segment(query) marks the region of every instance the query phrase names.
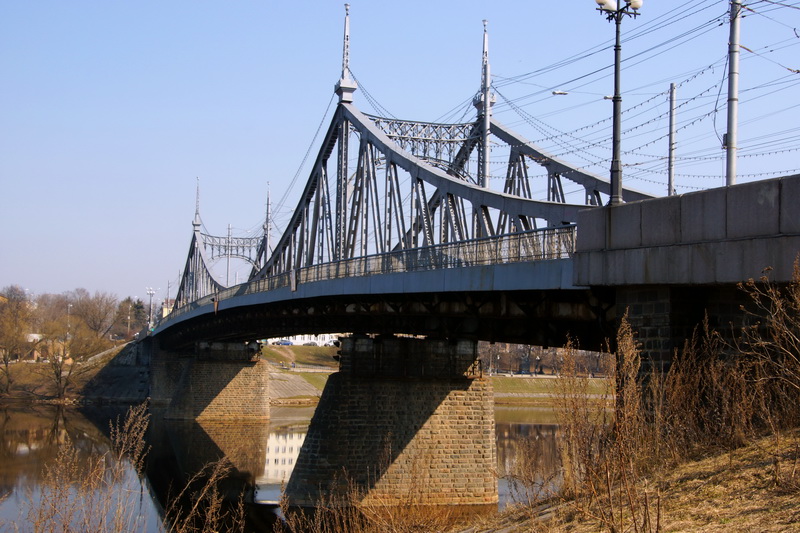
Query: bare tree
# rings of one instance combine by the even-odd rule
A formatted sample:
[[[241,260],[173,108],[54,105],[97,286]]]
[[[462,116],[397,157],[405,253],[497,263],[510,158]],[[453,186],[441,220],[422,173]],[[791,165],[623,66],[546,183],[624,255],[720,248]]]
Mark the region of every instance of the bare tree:
[[[4,288],[0,294],[0,354],[2,354],[2,381],[0,385],[6,393],[10,390],[12,380],[10,372],[10,362],[23,356],[27,353],[29,346],[26,335],[30,333],[31,315],[31,306],[25,291],[18,286],[14,285]]]
[[[101,338],[106,337],[114,325],[117,318],[118,301],[116,296],[104,292],[96,291],[93,297],[86,289],[80,288],[72,292],[71,299],[73,306],[72,311],[75,317],[81,320],[85,325],[96,337]]]
[[[37,308],[40,332],[43,336],[40,349],[47,360],[43,372],[54,386],[58,397],[63,398],[74,377],[78,365],[90,357],[111,347],[112,343],[106,335],[115,322],[117,303],[114,297],[104,293],[97,293],[93,297],[84,289],[79,289],[73,292],[60,295],[44,295],[39,298]]]

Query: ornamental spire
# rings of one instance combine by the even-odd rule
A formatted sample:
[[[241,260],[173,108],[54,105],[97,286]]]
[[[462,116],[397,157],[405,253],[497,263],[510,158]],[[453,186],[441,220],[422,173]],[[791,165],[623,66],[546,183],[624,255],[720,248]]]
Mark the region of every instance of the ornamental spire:
[[[199,212],[200,204],[200,187],[199,176],[196,179],[196,206],[195,217],[193,222],[193,226],[197,228],[202,224],[201,221]]]
[[[484,31],[483,34],[483,43],[481,89],[480,94],[476,96],[473,102],[474,106],[478,109],[479,119],[481,123],[481,144],[479,156],[478,185],[482,187],[487,187],[489,179],[490,138],[491,118],[491,107],[494,102],[494,95],[491,94],[491,80],[489,60],[488,41],[488,20],[483,20]]]
[[[340,103],[349,103],[353,101],[353,93],[357,87],[356,82],[350,78],[349,57],[350,43],[349,4],[345,4],[346,15],[345,18],[343,48],[342,72],[341,78],[335,86],[335,92],[340,98]]]

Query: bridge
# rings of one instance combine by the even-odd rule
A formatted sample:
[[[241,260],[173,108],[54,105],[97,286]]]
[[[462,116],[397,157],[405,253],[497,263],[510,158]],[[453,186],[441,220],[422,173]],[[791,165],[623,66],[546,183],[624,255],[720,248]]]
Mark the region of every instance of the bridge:
[[[334,89],[340,100],[293,215],[277,242],[270,242],[269,209],[262,237],[228,238],[203,233],[198,202],[189,251],[173,312],[156,326],[148,342],[153,343],[151,395],[174,418],[263,418],[269,415],[268,371],[255,355],[258,339],[307,333],[350,333],[342,342],[339,372],[329,378],[286,493],[293,504],[311,505],[344,489],[343,471],[374,501],[400,503],[411,491],[427,504],[493,504],[497,502],[491,385],[477,363],[477,340],[563,345],[568,335],[586,349],[601,349],[626,309],[650,361],[666,361],[707,312],[716,325],[735,320],[742,298],[735,286],[771,265],[776,282],[791,279],[791,264],[800,246],[800,217],[797,209],[800,175],[660,199],[626,187],[623,205],[605,206],[610,182],[550,155],[492,118],[487,39],[484,43],[483,89],[475,99],[476,120],[459,124],[424,123],[364,114],[352,103],[357,84],[349,75],[349,23],[346,18],[343,74]],[[248,281],[230,287],[215,276],[209,266],[218,257],[236,257],[252,265]],[[487,178],[490,151],[506,154],[502,190],[493,190]],[[563,191],[566,180],[584,188],[583,203],[568,203]],[[547,199],[534,199],[535,179],[546,179]]]

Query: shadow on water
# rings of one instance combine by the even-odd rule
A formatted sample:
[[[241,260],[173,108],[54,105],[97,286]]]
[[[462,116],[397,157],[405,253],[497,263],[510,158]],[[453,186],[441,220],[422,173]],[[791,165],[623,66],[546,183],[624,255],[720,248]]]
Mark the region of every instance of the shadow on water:
[[[143,511],[148,517],[143,531],[160,531],[163,511],[171,494],[175,495],[197,471],[207,464],[226,456],[231,460],[232,471],[221,487],[222,494],[232,501],[245,494],[248,529],[252,531],[270,530],[276,518],[275,507],[280,500],[281,490],[289,478],[303,444],[314,408],[273,407],[271,421],[226,423],[165,421],[158,410],[153,410],[147,438],[150,448],[146,463],[146,480],[142,480]],[[45,465],[54,459],[59,447],[69,442],[78,450],[79,460],[85,460],[93,454],[103,454],[109,451],[109,422],[125,416],[127,408],[84,408],[80,412],[53,406],[2,406],[0,410],[0,524],[22,523],[30,496],[37,492]],[[532,468],[536,480],[550,490],[557,489],[559,461],[556,447],[559,431],[547,410],[498,408],[496,416],[497,454],[501,508],[516,501],[523,501],[526,496],[508,474]]]

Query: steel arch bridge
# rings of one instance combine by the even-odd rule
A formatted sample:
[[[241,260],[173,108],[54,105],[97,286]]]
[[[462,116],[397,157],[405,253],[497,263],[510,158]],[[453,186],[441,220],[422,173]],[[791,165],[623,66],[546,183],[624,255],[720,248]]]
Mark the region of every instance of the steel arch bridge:
[[[470,279],[469,269],[481,268],[479,276],[486,276],[487,269],[500,277],[505,267],[551,262],[562,270],[574,251],[577,211],[601,204],[610,192],[609,180],[584,171],[549,154],[492,118],[488,68],[488,46],[485,38],[483,89],[474,102],[478,111],[476,121],[457,124],[418,122],[365,114],[354,105],[352,96],[357,87],[348,74],[349,37],[346,30],[342,78],[336,86],[339,101],[301,195],[288,224],[273,247],[269,240],[268,220],[261,238],[229,238],[203,233],[197,205],[192,240],[172,313],[156,328],[156,334],[204,313],[218,313],[228,308],[299,299],[298,287],[310,283],[327,283],[327,289],[314,292],[315,297],[352,292],[356,278],[392,276],[394,281],[359,286],[355,293],[374,296],[392,290],[414,293],[414,285],[426,285],[417,292],[431,293],[431,272],[446,272],[452,291],[491,291],[496,285],[451,282],[458,276]],[[230,288],[211,272],[210,261],[223,256],[241,258],[252,265],[248,281]],[[518,290],[577,289],[559,272],[541,274],[545,281],[516,280]],[[488,168],[489,156],[503,158],[502,187],[494,188]],[[567,203],[565,181],[579,185],[584,191],[582,203]],[[636,190],[624,189],[625,199],[633,201],[652,197]],[[546,199],[535,199],[533,191],[546,188]],[[512,276],[527,278],[521,270],[513,270]],[[506,279],[503,290],[516,290]],[[288,289],[286,296],[277,296],[280,289]],[[398,285],[397,275],[406,280]]]

